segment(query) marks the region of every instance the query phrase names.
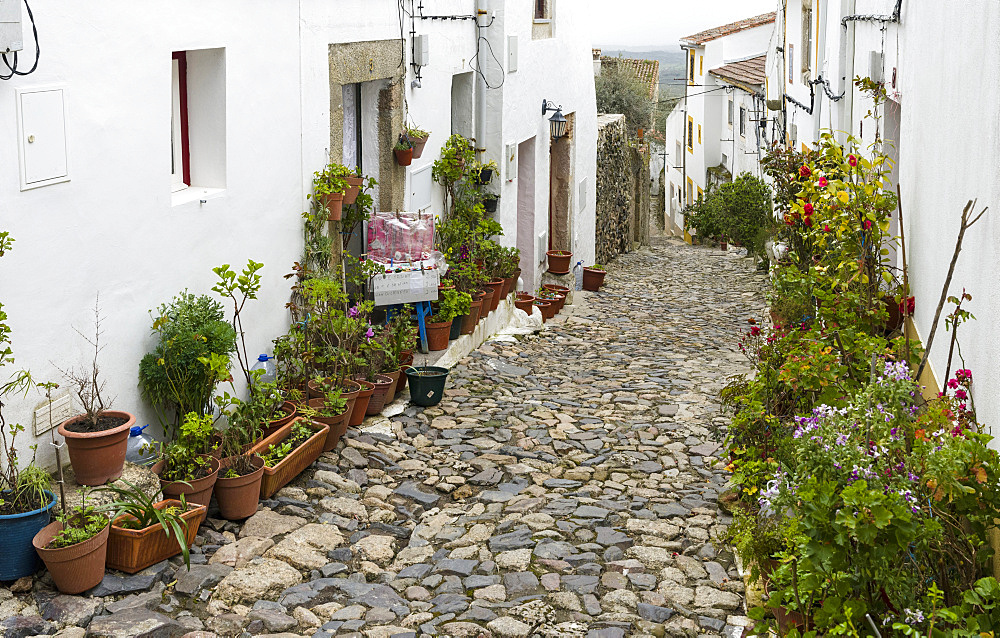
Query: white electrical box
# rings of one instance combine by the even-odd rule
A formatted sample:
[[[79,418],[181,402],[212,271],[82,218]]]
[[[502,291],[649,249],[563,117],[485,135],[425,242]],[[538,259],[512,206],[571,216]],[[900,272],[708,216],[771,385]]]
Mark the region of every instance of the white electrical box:
[[[874,82],[884,82],[883,69],[884,64],[882,51],[870,51],[869,76]]]
[[[429,66],[429,36],[425,34],[426,35],[418,35],[413,38],[413,64],[420,67]]]
[[[421,169],[412,171],[410,177],[411,182],[410,203],[409,209],[422,211],[431,207],[432,201],[432,166],[429,165]]]
[[[61,182],[69,181],[68,160],[68,145],[65,109],[65,88],[61,86],[15,89],[16,101],[20,163],[21,191]]]
[[[507,69],[508,73],[512,73],[518,71],[518,36],[512,35],[508,37],[508,62]]]
[[[23,50],[23,38],[21,18],[21,0],[0,0],[0,53],[7,53]]]
[[[543,263],[547,260],[548,242],[548,235],[546,230],[537,235],[536,256],[539,263]]]
[[[516,178],[518,173],[518,148],[517,144],[508,144],[506,147],[505,157],[506,169],[505,173],[507,182],[511,182]]]

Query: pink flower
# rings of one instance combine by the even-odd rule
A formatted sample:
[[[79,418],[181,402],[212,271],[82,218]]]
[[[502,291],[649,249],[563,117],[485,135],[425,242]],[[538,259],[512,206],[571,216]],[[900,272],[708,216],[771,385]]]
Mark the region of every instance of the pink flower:
[[[804,211],[806,215],[811,215],[814,211],[814,207],[811,203],[807,202],[804,206]]]
[[[823,188],[827,187],[828,183],[828,181],[825,177],[821,177],[818,182],[818,186],[822,188]]]
[[[955,394],[956,398],[960,400],[964,400],[967,399],[967,394],[965,390],[963,389],[958,389]]]
[[[951,379],[947,382],[947,386],[952,389],[955,389],[959,387],[959,382],[955,378]]]
[[[831,232],[829,225],[825,224],[824,227],[824,232]]]
[[[960,369],[956,371],[956,376],[959,380],[963,380],[967,379],[971,380],[972,377],[971,370],[967,369]]]
[[[852,154],[848,156],[848,162],[850,166],[855,167],[856,167],[858,163],[858,158],[854,155]]]
[[[808,177],[811,175],[811,171],[808,167],[804,165],[799,169],[799,173],[801,177]]]
[[[347,315],[350,318],[355,318],[359,315],[359,311],[356,306],[349,308]]]
[[[866,219],[864,222],[864,228],[865,230],[869,230],[872,228],[872,224],[871,220]]]

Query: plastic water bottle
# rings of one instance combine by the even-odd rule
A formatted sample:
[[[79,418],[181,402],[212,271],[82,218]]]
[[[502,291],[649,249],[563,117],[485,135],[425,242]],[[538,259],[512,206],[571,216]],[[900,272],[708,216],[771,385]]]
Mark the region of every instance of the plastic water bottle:
[[[153,437],[143,432],[149,425],[142,426],[131,426],[130,433],[127,443],[126,460],[137,465],[149,466],[153,464],[157,457],[157,451],[154,446],[155,441]]]
[[[265,354],[261,354],[258,358],[258,362],[251,368],[251,372],[258,370],[264,370],[263,374],[259,376],[258,381],[262,383],[276,383],[276,370],[273,356],[269,356]]]
[[[583,270],[582,261],[578,261],[573,270],[575,277],[575,290],[582,290],[583,276]]]

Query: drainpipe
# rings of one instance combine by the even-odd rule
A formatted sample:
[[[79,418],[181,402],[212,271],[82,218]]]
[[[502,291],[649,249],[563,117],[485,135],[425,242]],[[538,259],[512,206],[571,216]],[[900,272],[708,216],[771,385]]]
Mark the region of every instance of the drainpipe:
[[[483,66],[484,52],[480,50],[476,60],[477,72],[477,81],[475,111],[475,147],[477,159],[481,161],[485,161],[486,143],[486,96],[487,86]],[[478,39],[485,36],[483,27],[490,22],[489,17],[489,0],[477,0],[476,4],[477,12],[476,27],[477,49],[480,49]]]
[[[814,80],[819,76],[824,75],[826,51],[825,47],[826,39],[826,20],[828,9],[828,3],[820,1],[817,5],[816,16],[816,31],[815,35],[816,49],[813,56],[813,73],[810,78]],[[818,85],[814,87],[819,95],[814,101],[813,130],[812,141],[818,141],[821,127],[823,96],[823,85]],[[821,64],[821,54],[824,58]]]
[[[682,122],[682,154],[683,158],[682,167],[682,202],[680,208],[682,212],[687,203],[688,199],[686,173],[686,168],[688,152],[688,89],[690,74],[690,66],[689,50],[693,48],[689,46],[681,45],[681,48],[684,52],[685,68],[685,92],[683,100],[684,108]],[[682,224],[681,229],[683,238],[684,228]]]
[[[855,24],[852,20],[845,24],[844,31],[841,35],[841,50],[840,54],[841,70],[840,92],[844,95],[843,105],[840,115],[840,131],[841,143],[846,142],[846,136],[852,131],[853,121],[853,90],[855,39]],[[856,0],[841,0],[842,15],[848,16],[856,13]]]

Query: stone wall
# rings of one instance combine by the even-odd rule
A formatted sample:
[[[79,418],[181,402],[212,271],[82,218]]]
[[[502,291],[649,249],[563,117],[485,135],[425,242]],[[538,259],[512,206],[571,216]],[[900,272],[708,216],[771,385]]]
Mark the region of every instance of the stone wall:
[[[635,209],[631,150],[629,146],[624,116],[601,114],[598,118],[598,138],[595,248],[597,263],[607,264],[619,254],[632,250],[632,216]]]
[[[598,263],[608,263],[618,255],[632,250],[637,245],[648,245],[650,240],[650,151],[647,145],[637,145],[629,140],[623,115],[600,114],[598,118],[599,129],[597,167],[596,254]]]

